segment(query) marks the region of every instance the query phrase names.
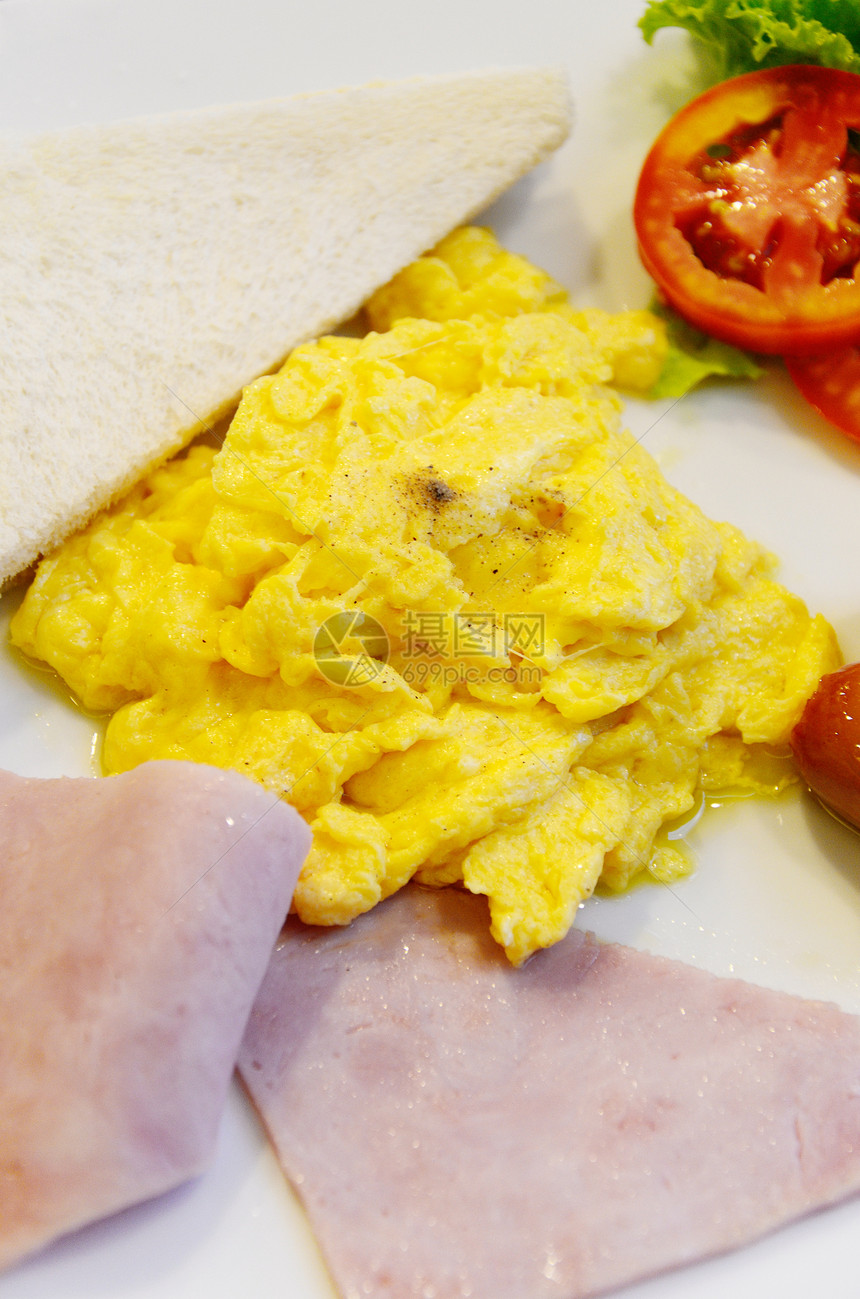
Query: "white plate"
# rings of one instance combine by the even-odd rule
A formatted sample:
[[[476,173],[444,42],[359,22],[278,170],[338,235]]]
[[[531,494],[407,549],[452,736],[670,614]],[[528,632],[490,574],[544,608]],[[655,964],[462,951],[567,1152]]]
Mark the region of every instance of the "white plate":
[[[641,0],[436,0],[421,7],[398,0],[230,0],[4,0],[0,7],[0,127],[42,128],[224,101],[252,99],[385,77],[527,63],[564,63],[570,71],[576,106],[575,134],[563,150],[496,205],[488,217],[508,245],[531,256],[566,284],[577,299],[613,308],[646,305],[650,287],[636,260],[629,211],[638,166],[659,125],[696,89],[694,61],[681,33],[664,33],[650,51],[636,29]],[[860,1013],[860,840],[799,795],[774,804],[744,803],[710,814],[692,836],[698,871],[673,889],[646,886],[618,899],[591,901],[581,918],[599,934],[806,995],[828,998]],[[628,419],[672,480],[715,517],[731,519],[782,556],[784,581],[835,623],[847,657],[860,657],[860,452],[825,426],[776,374],[757,385],[717,385],[665,406],[630,405]],[[333,1294],[301,1215],[237,1086],[227,1113],[215,1167],[192,1186],[81,1232],[7,1274],[0,1284],[5,1299],[321,1299]],[[804,1299],[813,1291],[837,1299],[856,1296],[860,1202],[855,1201],[783,1230],[747,1250],[627,1289],[628,1299],[759,1299],[762,1294]],[[91,773],[93,728],[47,681],[23,673],[7,650],[0,648],[0,764],[25,774]]]

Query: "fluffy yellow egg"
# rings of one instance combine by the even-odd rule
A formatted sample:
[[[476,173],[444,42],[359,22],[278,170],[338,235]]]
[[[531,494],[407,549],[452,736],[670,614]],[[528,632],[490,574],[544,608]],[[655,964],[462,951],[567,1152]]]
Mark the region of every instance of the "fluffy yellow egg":
[[[705,791],[731,786],[771,787],[772,747],[784,744],[818,678],[840,661],[832,630],[774,581],[772,557],[727,524],[713,523],[666,482],[647,453],[623,430],[613,385],[648,388],[666,354],[661,324],[649,314],[576,311],[550,277],[500,247],[487,230],[464,229],[404,271],[369,302],[365,337],[327,337],[297,349],[279,372],[250,384],[220,450],[199,446],[159,471],[41,567],[12,625],[15,644],[55,667],[88,708],[110,711],[102,753],[105,771],[123,771],[148,758],[188,758],[238,768],[294,803],[313,826],[313,847],[296,891],[295,908],[311,924],[345,924],[414,877],[430,885],[460,884],[489,898],[493,933],[515,964],[562,937],[596,884],[620,890],[643,871],[667,880],[687,866],[658,835],[663,824],[689,811]]]

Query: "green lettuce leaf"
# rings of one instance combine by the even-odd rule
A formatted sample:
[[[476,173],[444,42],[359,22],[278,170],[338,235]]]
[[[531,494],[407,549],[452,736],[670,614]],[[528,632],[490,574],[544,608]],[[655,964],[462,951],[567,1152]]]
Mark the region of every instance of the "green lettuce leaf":
[[[670,308],[661,303],[654,303],[649,309],[665,321],[669,350],[659,377],[647,394],[649,398],[676,398],[682,396],[706,378],[716,377],[755,379],[763,373],[763,369],[749,353],[715,339],[691,326]]]
[[[794,63],[811,63],[860,73],[860,0],[649,0],[646,11],[638,23],[649,44],[659,28],[680,26],[689,32],[701,43],[714,67],[717,80],[765,67]]]

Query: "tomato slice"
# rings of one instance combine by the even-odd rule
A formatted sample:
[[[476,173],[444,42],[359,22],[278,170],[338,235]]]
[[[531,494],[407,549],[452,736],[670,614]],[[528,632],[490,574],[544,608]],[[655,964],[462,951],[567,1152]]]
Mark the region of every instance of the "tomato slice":
[[[860,132],[860,75],[816,66],[792,65],[761,70],[720,83],[684,107],[659,135],[642,168],[635,199],[634,219],[642,261],[669,303],[692,323],[709,334],[753,351],[776,354],[822,353],[860,338],[860,149],[852,132]]]
[[[786,362],[789,374],[799,391],[816,410],[848,436],[860,442],[860,345],[850,345],[824,355],[809,357],[787,357]]]

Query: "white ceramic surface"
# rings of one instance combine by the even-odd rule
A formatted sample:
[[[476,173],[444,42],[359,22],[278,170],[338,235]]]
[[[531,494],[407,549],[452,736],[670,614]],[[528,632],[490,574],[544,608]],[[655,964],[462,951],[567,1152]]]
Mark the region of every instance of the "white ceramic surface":
[[[636,30],[641,0],[441,0],[421,7],[397,0],[123,0],[3,0],[0,4],[0,127],[34,129],[416,74],[528,63],[562,63],[570,69],[577,121],[570,144],[500,201],[487,217],[509,246],[530,256],[567,285],[577,300],[614,308],[646,305],[650,289],[636,258],[629,212],[638,167],[659,125],[697,88],[695,62],[681,33],[664,33],[650,50]],[[800,794],[772,804],[741,802],[707,815],[691,835],[697,872],[672,888],[651,887],[586,904],[581,920],[601,935],[810,996],[829,998],[860,1013],[860,840]],[[628,420],[674,481],[712,515],[736,522],[781,555],[783,580],[837,626],[847,658],[860,657],[860,453],[807,409],[777,371],[757,385],[718,384],[673,404],[630,404]],[[216,1165],[195,1184],[68,1238],[0,1279],[3,1299],[330,1299],[334,1296],[298,1206],[283,1180],[238,1086],[226,1114]],[[860,1294],[857,1264],[860,1200],[805,1220],[730,1256],[630,1287],[626,1299],[806,1298],[812,1292],[845,1299]],[[0,764],[24,774],[83,774],[93,771],[94,723],[78,713],[49,681],[23,672],[4,645],[0,650]],[[12,599],[2,600],[3,641]]]

